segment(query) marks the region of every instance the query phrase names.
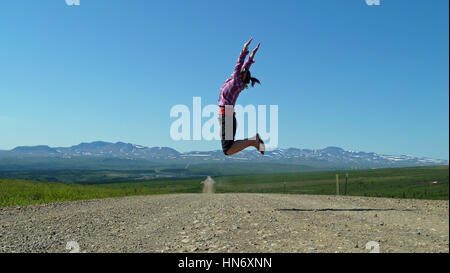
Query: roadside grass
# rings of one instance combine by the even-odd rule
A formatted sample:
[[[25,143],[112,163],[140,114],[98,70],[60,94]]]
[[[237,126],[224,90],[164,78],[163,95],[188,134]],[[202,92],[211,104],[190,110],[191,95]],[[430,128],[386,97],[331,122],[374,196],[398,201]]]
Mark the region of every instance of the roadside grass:
[[[81,185],[70,185],[53,182],[47,182],[10,179],[0,179],[0,207],[9,206],[18,206],[45,203],[91,199],[139,195],[157,194],[160,192],[148,188],[136,187],[130,187],[125,189],[111,188]]]

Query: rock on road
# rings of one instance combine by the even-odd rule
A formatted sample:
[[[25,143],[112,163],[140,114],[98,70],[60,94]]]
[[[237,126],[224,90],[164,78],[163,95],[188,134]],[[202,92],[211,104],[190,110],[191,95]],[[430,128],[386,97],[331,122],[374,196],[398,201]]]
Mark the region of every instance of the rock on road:
[[[381,252],[449,252],[449,202],[421,200],[308,195],[254,194],[175,194],[116,198],[68,202],[17,207],[0,208],[0,253],[19,252],[70,252],[66,247],[68,242],[76,241],[81,252],[279,252],[370,252],[366,248],[367,243],[373,241],[377,243]]]

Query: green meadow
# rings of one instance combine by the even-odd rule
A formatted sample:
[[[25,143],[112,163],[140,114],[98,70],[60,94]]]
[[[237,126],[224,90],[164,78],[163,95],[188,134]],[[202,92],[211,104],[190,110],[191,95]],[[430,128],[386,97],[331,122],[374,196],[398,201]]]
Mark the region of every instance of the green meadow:
[[[319,194],[332,195],[337,193],[336,178],[337,173],[339,180],[339,193],[355,196],[428,199],[449,200],[449,178],[448,166],[438,166],[436,167],[424,167],[346,171],[333,171],[278,175],[267,175],[240,177],[221,177],[216,179],[217,185],[216,192],[250,192],[273,193],[302,194]],[[346,173],[348,173],[348,179],[346,187]]]
[[[146,188],[139,187],[123,189],[100,187],[85,185],[65,184],[54,182],[49,182],[9,179],[0,179],[0,207],[5,206],[17,206],[35,204],[90,199],[128,196],[133,195],[137,195],[156,194],[156,192]]]
[[[277,174],[226,176],[212,177],[216,181],[215,188],[216,193],[273,193],[296,194],[319,194],[332,195],[336,194],[336,173],[339,177],[339,190],[341,195],[362,196],[398,198],[449,200],[449,171],[448,166],[397,168],[347,171],[325,171]],[[12,179],[0,179],[0,206],[12,206],[89,199],[137,195],[188,193],[202,193],[202,178],[172,180],[168,179],[133,182],[128,181],[87,185],[69,184],[54,182],[35,181]],[[346,184],[346,173],[348,173],[348,183]]]

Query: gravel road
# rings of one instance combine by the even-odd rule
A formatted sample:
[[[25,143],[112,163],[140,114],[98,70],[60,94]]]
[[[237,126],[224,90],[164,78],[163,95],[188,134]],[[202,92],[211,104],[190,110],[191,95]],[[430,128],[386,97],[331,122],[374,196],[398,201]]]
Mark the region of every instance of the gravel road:
[[[68,252],[67,242],[76,241],[81,252],[296,252],[369,252],[365,246],[370,240],[379,244],[379,252],[449,252],[449,201],[437,201],[376,198],[332,196],[265,194],[176,194],[103,199],[16,207],[0,208],[0,252]]]

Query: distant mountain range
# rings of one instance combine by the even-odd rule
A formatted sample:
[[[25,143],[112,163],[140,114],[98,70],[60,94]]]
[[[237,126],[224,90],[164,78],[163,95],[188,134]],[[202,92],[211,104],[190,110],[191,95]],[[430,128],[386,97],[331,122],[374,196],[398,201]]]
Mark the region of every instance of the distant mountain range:
[[[202,152],[197,151],[182,153],[169,147],[149,147],[121,142],[114,143],[99,141],[84,143],[69,147],[51,147],[43,145],[39,146],[21,146],[8,151],[0,151],[0,158],[3,162],[13,158],[16,163],[19,159],[29,158],[78,159],[101,158],[114,158],[126,160],[147,160],[157,162],[186,163],[204,163],[247,162],[254,163],[258,162],[292,164],[304,165],[316,168],[350,168],[354,169],[365,168],[396,167],[440,165],[448,165],[448,161],[444,160],[406,155],[384,155],[371,152],[347,151],[338,147],[329,147],[322,149],[304,149],[292,148],[267,151],[263,157],[254,149],[249,149],[232,156],[225,156],[221,150]]]

